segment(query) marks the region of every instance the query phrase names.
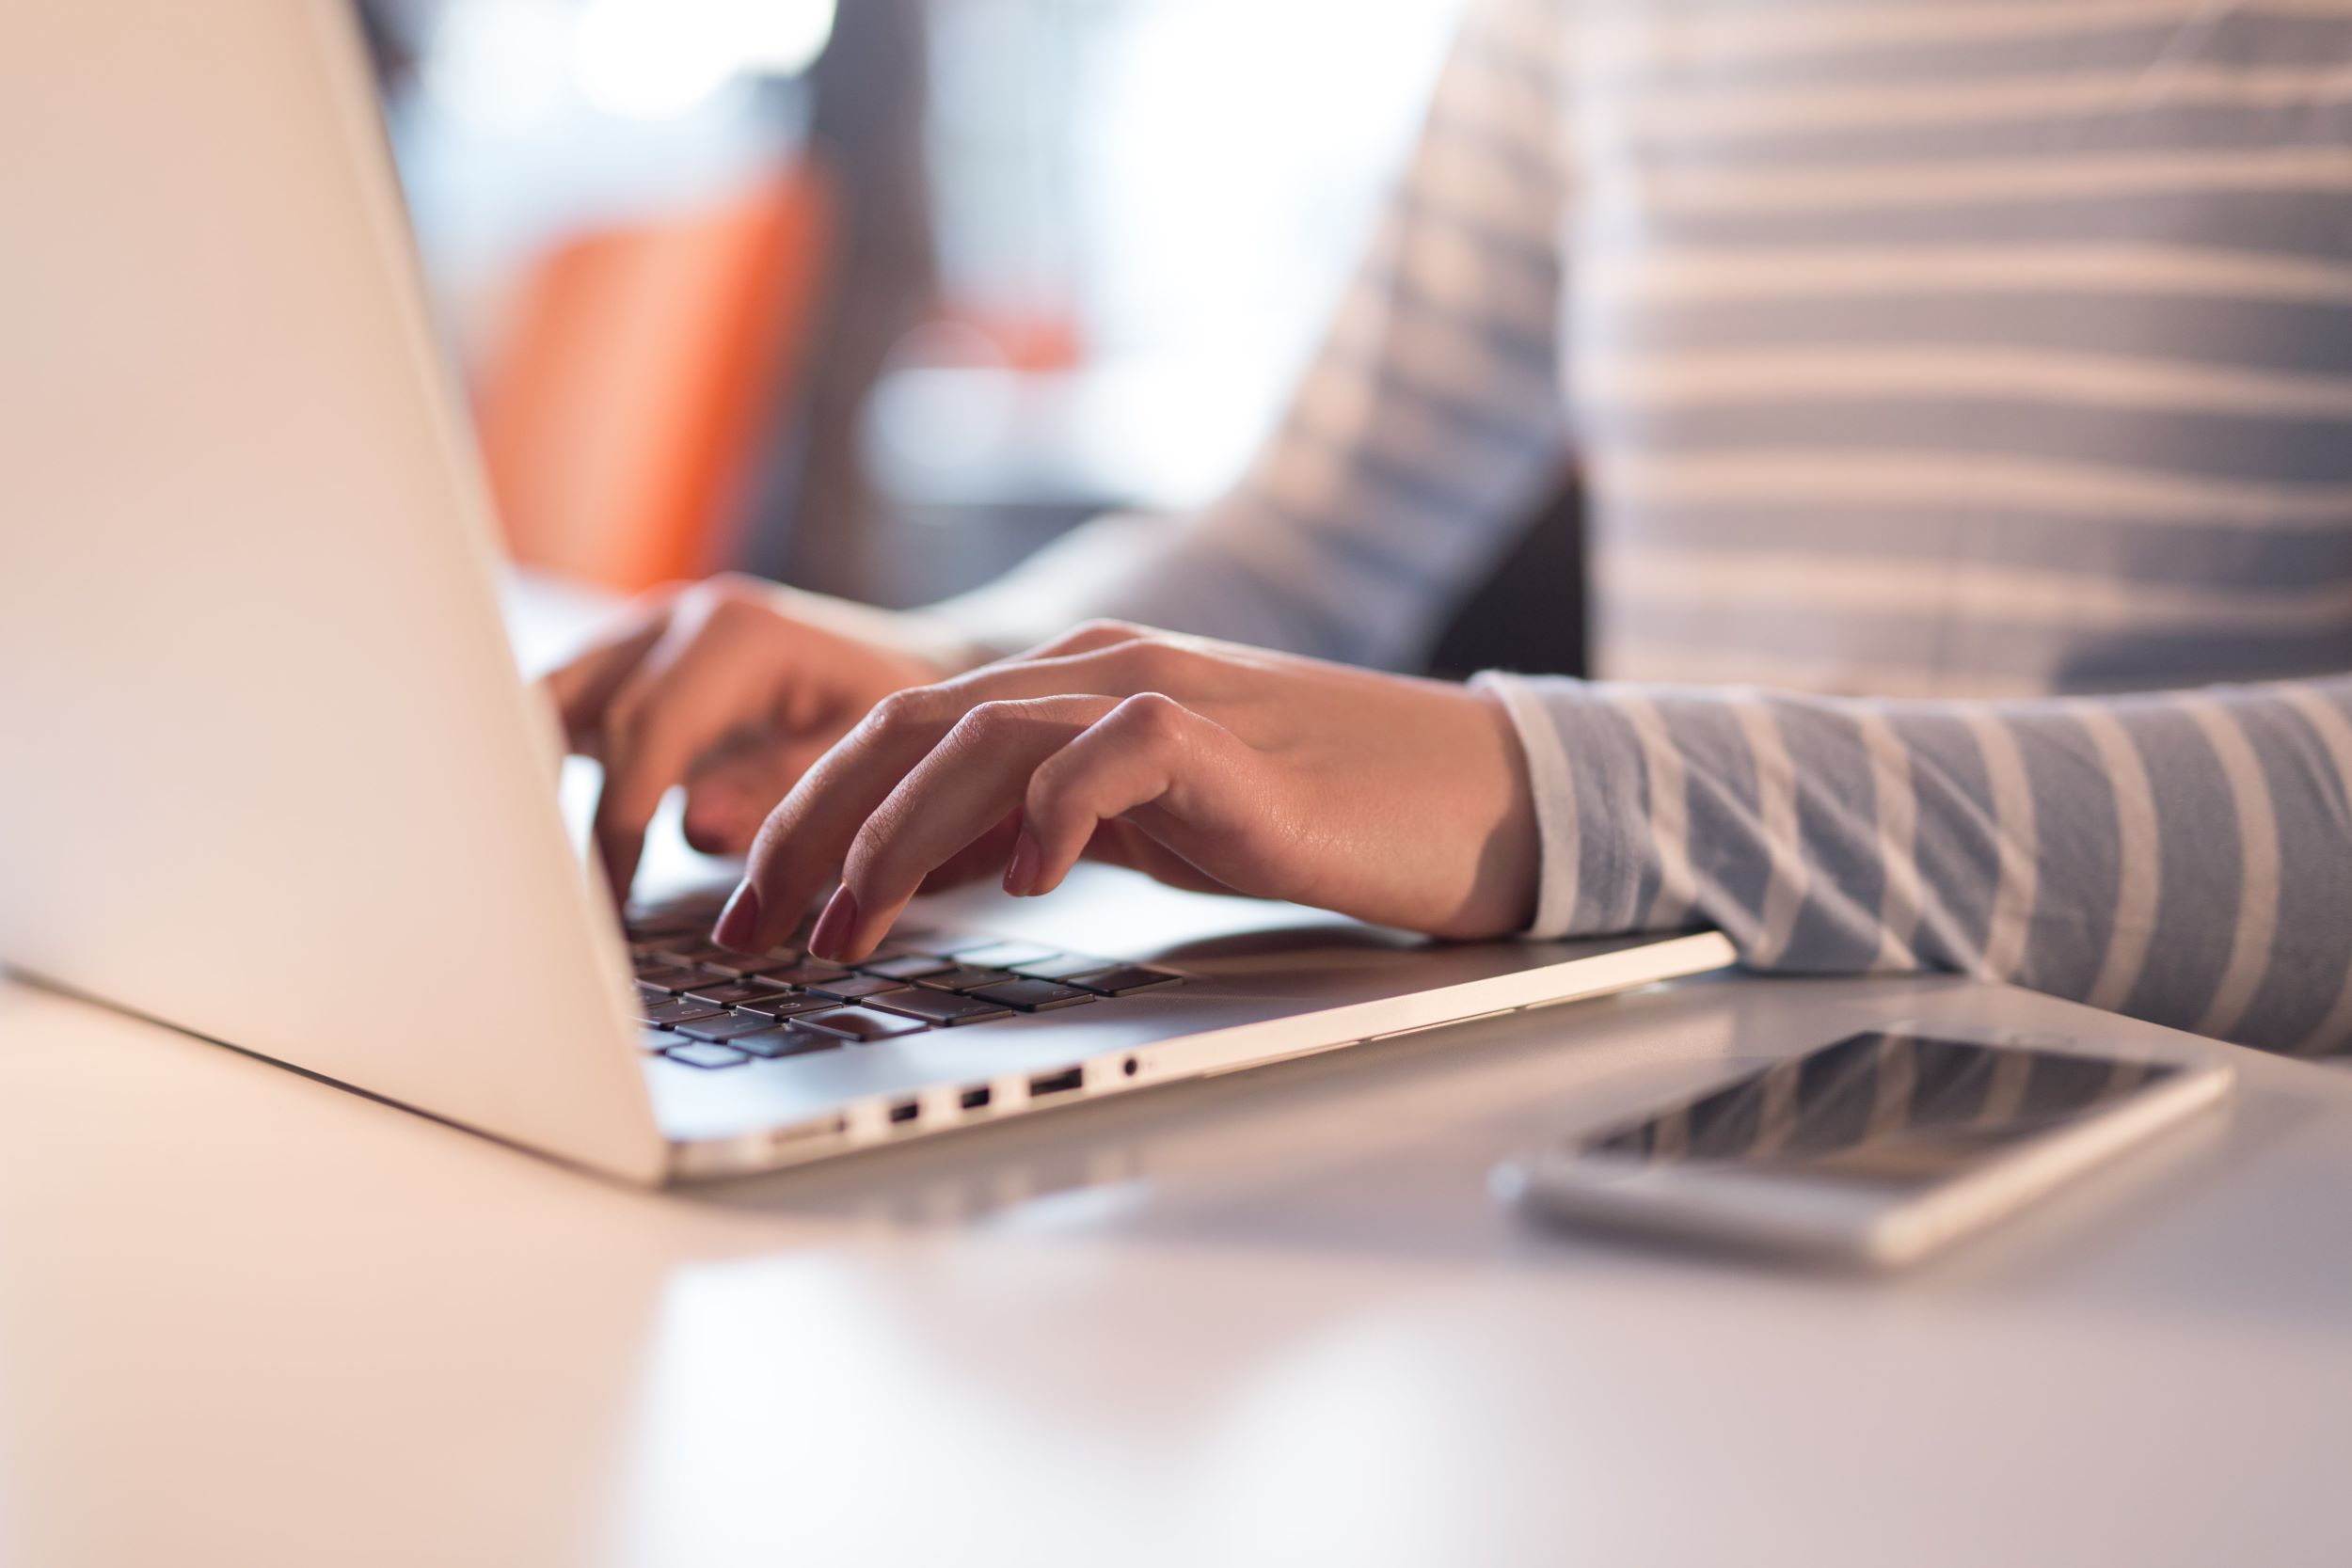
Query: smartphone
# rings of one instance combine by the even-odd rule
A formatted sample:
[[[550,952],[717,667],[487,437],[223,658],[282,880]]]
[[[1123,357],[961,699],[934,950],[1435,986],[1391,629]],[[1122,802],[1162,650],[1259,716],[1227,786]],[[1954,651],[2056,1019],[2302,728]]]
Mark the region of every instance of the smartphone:
[[[2091,1166],[2225,1099],[2234,1076],[2227,1066],[2084,1051],[2071,1041],[1899,1027],[1854,1035],[1637,1118],[1555,1144],[1498,1172],[1498,1190],[1549,1216],[1876,1266],[1900,1266],[2002,1218]]]

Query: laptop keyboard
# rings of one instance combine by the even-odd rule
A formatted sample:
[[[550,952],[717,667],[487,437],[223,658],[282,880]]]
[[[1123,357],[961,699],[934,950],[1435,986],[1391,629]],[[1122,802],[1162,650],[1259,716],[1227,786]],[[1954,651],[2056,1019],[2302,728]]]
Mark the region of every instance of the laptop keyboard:
[[[651,906],[632,906],[625,925],[635,972],[644,1050],[688,1067],[713,1070],[858,1046],[934,1031],[1084,1006],[1178,985],[1182,977],[1162,970],[967,932],[903,925],[868,961],[849,967],[810,958],[799,944],[806,930],[769,953],[747,956],[718,947],[707,938],[720,910],[719,895],[700,895]]]

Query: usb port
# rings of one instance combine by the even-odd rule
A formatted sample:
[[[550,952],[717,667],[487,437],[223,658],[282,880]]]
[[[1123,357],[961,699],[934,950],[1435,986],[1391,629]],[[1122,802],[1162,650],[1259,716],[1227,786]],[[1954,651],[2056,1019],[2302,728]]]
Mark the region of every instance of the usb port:
[[[993,1088],[987,1085],[963,1090],[960,1100],[961,1107],[965,1111],[972,1111],[988,1107],[993,1101]]]
[[[918,1101],[910,1100],[892,1106],[889,1112],[889,1120],[895,1124],[908,1123],[916,1120],[920,1113]]]
[[[1030,1079],[1028,1087],[1032,1099],[1075,1090],[1082,1086],[1084,1079],[1084,1067],[1074,1067],[1059,1072],[1035,1076]]]

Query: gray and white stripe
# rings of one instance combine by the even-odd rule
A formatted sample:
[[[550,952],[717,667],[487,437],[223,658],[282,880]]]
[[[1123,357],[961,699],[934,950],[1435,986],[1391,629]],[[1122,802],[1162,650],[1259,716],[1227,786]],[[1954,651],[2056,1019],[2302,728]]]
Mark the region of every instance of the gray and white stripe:
[[[1539,930],[1608,930],[1711,919],[1761,968],[1941,968],[2000,977],[2281,1049],[2339,1050],[2352,1034],[2352,3],[2319,0],[1473,0],[1383,232],[1280,433],[1226,502],[1148,534],[1131,520],[1089,530],[982,598],[945,609],[981,640],[1021,646],[1080,615],[1104,613],[1371,664],[1414,668],[1457,597],[1502,556],[1528,508],[1573,460],[1588,497],[1598,686],[1496,678],[1533,758],[1547,856]],[[2277,683],[2154,699],[2119,696],[2220,683]],[[1117,533],[1121,569],[1078,571]]]

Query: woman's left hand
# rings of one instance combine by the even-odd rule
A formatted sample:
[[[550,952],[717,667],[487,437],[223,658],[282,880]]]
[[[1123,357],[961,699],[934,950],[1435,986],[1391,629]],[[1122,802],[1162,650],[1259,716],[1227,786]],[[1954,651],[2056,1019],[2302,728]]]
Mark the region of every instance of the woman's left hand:
[[[809,940],[818,957],[855,959],[871,952],[916,892],[1000,865],[1008,893],[1050,893],[1082,855],[1128,865],[1178,886],[1297,901],[1387,925],[1454,938],[1489,938],[1525,927],[1536,902],[1538,833],[1525,763],[1502,704],[1477,690],[1114,624],[1095,624],[1019,657],[887,697],[802,779],[760,829],[744,882],[717,927],[719,942],[756,952],[782,942],[827,881],[842,880]]]

